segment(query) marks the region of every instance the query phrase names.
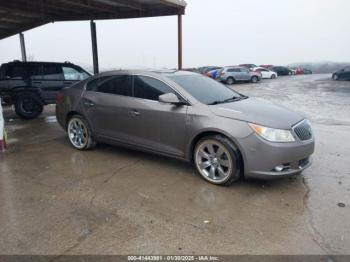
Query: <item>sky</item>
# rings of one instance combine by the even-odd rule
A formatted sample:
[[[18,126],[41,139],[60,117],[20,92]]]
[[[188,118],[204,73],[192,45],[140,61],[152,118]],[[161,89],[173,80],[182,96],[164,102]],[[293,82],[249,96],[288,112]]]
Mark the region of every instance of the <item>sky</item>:
[[[231,65],[246,63],[284,65],[297,62],[317,62],[321,61],[350,62],[350,34],[349,30],[350,20],[350,0],[345,0],[187,0],[186,14],[183,18],[183,61],[184,67],[195,67],[207,65]],[[99,62],[101,69],[144,67],[161,68],[172,68],[177,66],[177,16],[151,18],[96,21],[98,42]],[[30,60],[43,61],[69,61],[80,65],[86,68],[92,66],[92,59],[90,25],[89,21],[77,22],[62,22],[52,23],[24,32],[26,44],[27,55]],[[16,35],[0,41],[0,63],[6,62],[21,58],[19,37]]]

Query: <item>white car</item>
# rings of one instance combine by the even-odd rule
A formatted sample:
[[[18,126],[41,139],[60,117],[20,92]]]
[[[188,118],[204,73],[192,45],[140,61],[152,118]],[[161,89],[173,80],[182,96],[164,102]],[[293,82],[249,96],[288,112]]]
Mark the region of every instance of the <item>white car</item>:
[[[253,69],[253,71],[260,72],[262,76],[263,79],[276,79],[277,77],[277,73],[266,68],[262,67],[257,67]]]

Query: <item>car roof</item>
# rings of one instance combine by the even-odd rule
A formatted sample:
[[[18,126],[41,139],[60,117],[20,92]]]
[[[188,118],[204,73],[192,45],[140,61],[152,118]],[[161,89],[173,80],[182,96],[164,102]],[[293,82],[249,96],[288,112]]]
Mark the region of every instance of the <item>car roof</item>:
[[[240,66],[228,66],[224,67],[225,69],[236,68],[242,68],[246,69],[246,67]]]
[[[195,75],[199,75],[198,73],[194,72],[179,70],[163,70],[165,69],[158,70],[150,70],[129,69],[125,70],[115,70],[103,72],[97,75],[103,76],[106,75],[114,75],[127,74],[142,75],[159,76],[163,76],[167,77],[172,76],[184,76]]]
[[[15,60],[13,61],[5,63],[8,64],[66,64],[75,65],[72,63],[67,61],[63,62],[56,62],[40,61],[23,61]]]

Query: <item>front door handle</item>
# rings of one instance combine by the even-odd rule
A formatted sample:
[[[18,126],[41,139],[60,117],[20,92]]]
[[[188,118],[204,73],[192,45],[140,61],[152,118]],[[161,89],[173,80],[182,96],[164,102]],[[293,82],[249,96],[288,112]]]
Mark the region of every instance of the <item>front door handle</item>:
[[[139,116],[140,114],[140,112],[136,110],[130,110],[129,113],[130,114],[133,116]]]
[[[92,102],[87,100],[86,99],[83,103],[84,105],[88,107],[92,107],[96,105]]]

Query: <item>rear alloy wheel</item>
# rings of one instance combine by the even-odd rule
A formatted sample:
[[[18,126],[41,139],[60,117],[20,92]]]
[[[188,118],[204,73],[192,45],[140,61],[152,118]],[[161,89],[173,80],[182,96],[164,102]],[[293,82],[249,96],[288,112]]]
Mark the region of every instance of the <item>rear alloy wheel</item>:
[[[240,159],[238,151],[234,145],[227,139],[221,136],[217,135],[218,136],[212,136],[201,139],[197,144],[195,148],[194,155],[194,159],[197,170],[203,178],[211,183],[218,185],[229,185],[236,181],[240,178],[241,174],[240,166]]]
[[[287,74],[291,76],[291,75],[294,73],[290,72]]]
[[[332,80],[337,80],[335,81],[339,80],[339,76],[336,74],[334,74],[332,78],[334,79]]]
[[[81,116],[77,115],[74,115],[69,121],[67,130],[70,142],[77,149],[82,150],[86,150],[91,148],[96,145],[95,144],[93,137],[91,136],[91,132],[86,122]]]
[[[257,83],[258,81],[258,77],[257,76],[253,76],[251,79],[252,84],[253,83]]]
[[[19,95],[15,98],[15,102],[14,104],[16,113],[22,118],[25,119],[33,119],[40,115],[42,113],[43,109],[43,105],[40,100],[38,96],[35,94],[27,93],[29,94],[23,94]]]
[[[230,77],[229,76],[226,80],[226,84],[231,85],[235,83],[235,82],[234,78]]]

